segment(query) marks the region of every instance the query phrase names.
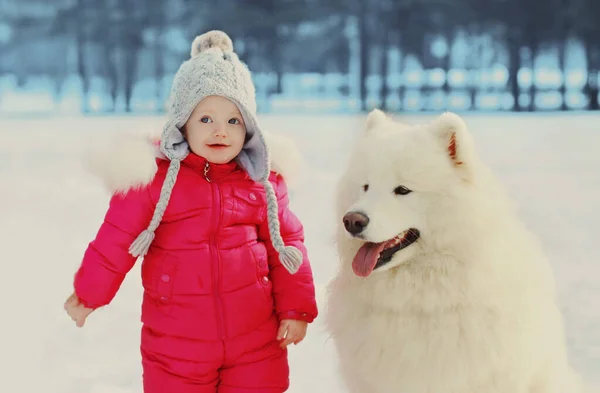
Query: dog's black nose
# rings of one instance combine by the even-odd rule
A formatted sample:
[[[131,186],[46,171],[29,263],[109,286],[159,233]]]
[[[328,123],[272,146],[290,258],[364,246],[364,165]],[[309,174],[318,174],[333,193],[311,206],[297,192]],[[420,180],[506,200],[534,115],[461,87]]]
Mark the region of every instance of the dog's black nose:
[[[356,235],[362,232],[369,222],[369,218],[365,215],[361,213],[355,212],[351,212],[344,215],[343,220],[344,225],[347,231],[352,235]]]

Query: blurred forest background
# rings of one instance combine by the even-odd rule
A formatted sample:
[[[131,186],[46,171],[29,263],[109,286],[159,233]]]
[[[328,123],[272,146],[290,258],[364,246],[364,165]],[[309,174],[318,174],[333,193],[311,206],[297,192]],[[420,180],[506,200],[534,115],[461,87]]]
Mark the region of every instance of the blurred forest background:
[[[388,111],[467,110],[534,111],[599,110],[600,58],[600,0],[215,0],[0,0],[0,114],[52,112],[67,113],[161,113],[168,98],[171,80],[182,61],[188,58],[193,37],[211,29],[222,29],[231,35],[240,58],[250,66],[256,84],[260,112],[352,113],[379,107]]]

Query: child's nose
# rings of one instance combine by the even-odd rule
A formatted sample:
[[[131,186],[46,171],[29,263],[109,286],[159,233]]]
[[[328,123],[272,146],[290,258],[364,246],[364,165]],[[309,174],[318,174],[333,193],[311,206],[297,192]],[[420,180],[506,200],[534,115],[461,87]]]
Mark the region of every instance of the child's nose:
[[[224,126],[220,125],[216,125],[214,129],[214,135],[217,137],[225,137],[227,136],[226,131]]]

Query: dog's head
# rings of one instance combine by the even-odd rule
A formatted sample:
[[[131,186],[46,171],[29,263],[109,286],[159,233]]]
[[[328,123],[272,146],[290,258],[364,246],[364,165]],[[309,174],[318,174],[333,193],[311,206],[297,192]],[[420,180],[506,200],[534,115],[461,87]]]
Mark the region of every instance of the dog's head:
[[[445,113],[430,123],[412,126],[393,121],[379,110],[374,110],[367,118],[366,129],[350,156],[350,162],[338,188],[338,201],[341,229],[346,237],[354,239],[353,244],[359,248],[353,257],[352,267],[356,275],[366,277],[375,271],[380,272],[394,268],[428,249],[434,236],[437,242],[444,237],[447,230],[460,231],[459,205],[464,205],[468,199],[469,188],[475,177],[474,167],[475,155],[472,139],[462,119],[455,114]]]

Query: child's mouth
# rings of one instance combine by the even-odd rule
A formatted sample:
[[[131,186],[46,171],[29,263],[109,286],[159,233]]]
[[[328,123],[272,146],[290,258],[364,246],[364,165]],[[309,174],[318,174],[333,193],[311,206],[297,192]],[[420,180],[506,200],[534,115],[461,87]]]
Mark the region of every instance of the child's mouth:
[[[218,143],[216,144],[208,144],[208,148],[209,147],[213,149],[223,149],[229,147],[229,145],[227,145]]]

